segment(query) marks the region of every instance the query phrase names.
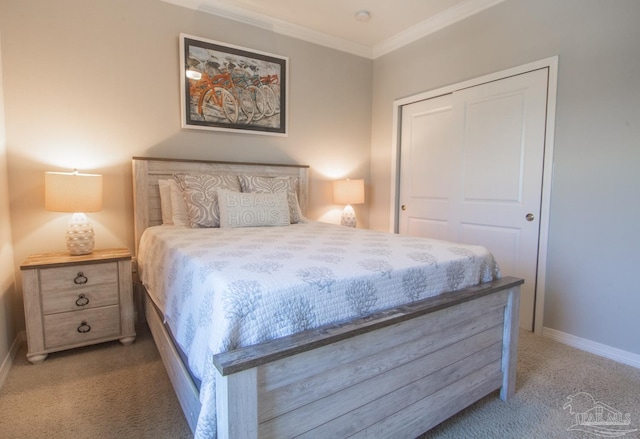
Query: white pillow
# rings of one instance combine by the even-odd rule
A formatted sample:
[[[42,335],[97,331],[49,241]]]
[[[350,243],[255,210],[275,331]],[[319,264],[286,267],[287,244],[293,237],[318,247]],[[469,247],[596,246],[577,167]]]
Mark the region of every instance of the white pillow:
[[[171,205],[172,211],[172,223],[177,226],[190,226],[187,207],[182,191],[176,181],[172,179],[168,180],[169,181]]]
[[[292,224],[307,222],[305,218],[302,214],[297,197],[297,190],[299,185],[298,178],[285,176],[275,177],[271,177],[251,175],[240,175],[238,176],[242,192],[259,193],[266,193],[287,192],[290,211],[290,220]]]
[[[158,180],[159,188],[160,200],[161,208],[162,224],[167,225],[173,225],[173,220],[172,218],[173,214],[171,204],[171,190],[169,184],[169,180]]]
[[[268,193],[244,193],[220,189],[217,190],[220,213],[220,227],[225,228],[268,226],[286,226],[290,224],[288,198],[286,192]]]

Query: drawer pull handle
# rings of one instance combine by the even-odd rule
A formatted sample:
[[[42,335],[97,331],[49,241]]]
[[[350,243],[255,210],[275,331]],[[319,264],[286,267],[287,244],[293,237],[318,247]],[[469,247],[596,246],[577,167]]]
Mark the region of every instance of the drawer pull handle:
[[[86,284],[89,279],[82,271],[79,271],[77,276],[76,277],[73,281],[74,284],[78,285],[82,285]]]
[[[78,307],[82,307],[88,305],[90,300],[84,294],[80,294],[75,302],[75,303]]]
[[[91,330],[91,326],[87,324],[87,322],[86,321],[82,321],[80,325],[79,327],[78,325],[77,331],[80,333],[87,333]]]
[[[74,283],[78,285],[86,284],[88,282],[88,278],[82,273],[84,272],[78,272],[78,273],[75,279],[74,278]]]

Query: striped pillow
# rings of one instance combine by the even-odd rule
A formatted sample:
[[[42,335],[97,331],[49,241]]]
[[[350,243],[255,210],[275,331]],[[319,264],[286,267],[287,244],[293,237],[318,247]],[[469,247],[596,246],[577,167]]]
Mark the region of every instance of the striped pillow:
[[[186,203],[190,226],[193,228],[208,227],[220,227],[220,216],[217,191],[219,189],[226,189],[240,192],[240,184],[236,175],[224,174],[176,173],[174,177],[183,192],[184,199]]]

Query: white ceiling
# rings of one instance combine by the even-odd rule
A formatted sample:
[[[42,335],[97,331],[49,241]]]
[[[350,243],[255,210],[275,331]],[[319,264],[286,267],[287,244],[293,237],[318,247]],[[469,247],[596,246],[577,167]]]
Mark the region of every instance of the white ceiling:
[[[267,29],[275,32],[368,58],[373,59],[385,54],[503,1],[504,0],[162,0],[170,3],[209,13]],[[362,10],[368,11],[372,18],[367,22],[356,21],[355,14]]]

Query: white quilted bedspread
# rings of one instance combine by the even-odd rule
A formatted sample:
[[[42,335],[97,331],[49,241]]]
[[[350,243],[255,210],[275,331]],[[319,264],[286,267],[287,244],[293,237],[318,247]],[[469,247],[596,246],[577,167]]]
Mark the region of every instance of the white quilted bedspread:
[[[212,355],[323,325],[341,321],[499,278],[500,273],[493,257],[485,248],[344,227],[316,222],[281,227],[222,229],[194,229],[169,226],[148,227],[141,240],[138,261],[141,280],[165,315],[166,321],[188,359],[191,372],[202,381],[200,396],[202,407],[195,438],[216,437],[215,390]]]

